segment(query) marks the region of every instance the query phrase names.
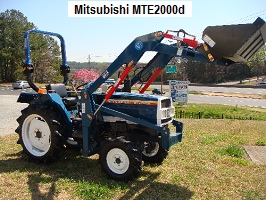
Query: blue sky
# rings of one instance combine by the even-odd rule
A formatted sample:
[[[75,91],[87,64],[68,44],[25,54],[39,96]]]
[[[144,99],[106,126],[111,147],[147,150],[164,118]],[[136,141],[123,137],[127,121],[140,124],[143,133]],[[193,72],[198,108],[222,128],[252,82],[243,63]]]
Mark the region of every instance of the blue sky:
[[[33,22],[38,29],[48,31],[60,33],[65,38],[67,50],[66,49],[68,61],[86,62],[89,54],[92,61],[102,62],[107,61],[112,62],[124,49],[133,39],[139,36],[156,31],[176,30],[183,29],[189,33],[197,36],[197,39],[201,39],[201,32],[208,26],[245,23],[252,23],[258,16],[266,20],[266,0],[225,0],[221,1],[215,0],[192,0],[192,17],[186,18],[179,17],[163,18],[158,17],[142,18],[72,18],[68,17],[68,0],[0,0],[0,12],[4,12],[8,9],[15,9],[20,11],[27,17],[29,22]]]

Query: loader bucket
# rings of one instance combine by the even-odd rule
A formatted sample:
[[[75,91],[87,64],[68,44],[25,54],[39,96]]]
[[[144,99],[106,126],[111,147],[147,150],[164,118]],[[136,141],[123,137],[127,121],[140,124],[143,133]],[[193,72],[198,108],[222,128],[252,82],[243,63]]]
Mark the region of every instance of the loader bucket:
[[[260,18],[257,18],[254,23],[250,24],[225,25],[223,26],[210,26],[205,29],[202,36],[204,43],[198,50],[202,53],[212,61],[216,60],[221,61],[223,64],[228,65],[235,63],[245,63],[265,44],[266,40],[266,25],[264,20]]]

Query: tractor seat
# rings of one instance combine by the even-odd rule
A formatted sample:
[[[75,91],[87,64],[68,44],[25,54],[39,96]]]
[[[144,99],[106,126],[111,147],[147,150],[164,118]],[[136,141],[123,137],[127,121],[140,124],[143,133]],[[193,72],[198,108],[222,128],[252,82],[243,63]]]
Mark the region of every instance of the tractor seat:
[[[63,84],[49,84],[46,88],[49,94],[50,93],[56,93],[61,97],[63,102],[65,105],[67,109],[68,110],[72,110],[76,109],[76,103],[77,105],[76,98],[74,97],[68,97],[67,90],[66,91],[66,86]]]

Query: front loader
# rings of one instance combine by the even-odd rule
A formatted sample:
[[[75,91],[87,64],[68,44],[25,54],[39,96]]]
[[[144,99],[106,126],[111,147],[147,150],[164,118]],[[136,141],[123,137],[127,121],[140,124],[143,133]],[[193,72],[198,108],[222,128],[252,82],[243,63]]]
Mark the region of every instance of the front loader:
[[[266,26],[264,20],[260,18],[258,18],[251,24],[224,25],[222,26],[210,26],[205,29],[202,35],[203,43],[197,41],[195,36],[189,34],[182,29],[175,31],[169,30],[164,33],[164,40],[176,41],[175,45],[179,46],[180,49],[183,49],[182,55],[178,55],[174,56],[170,54],[166,54],[158,52],[150,62],[137,73],[135,73],[130,82],[132,87],[136,82],[146,82],[140,90],[140,93],[144,93],[145,91],[156,77],[161,73],[169,61],[174,57],[181,57],[190,60],[199,60],[206,61],[206,59],[219,65],[225,65],[227,66],[236,63],[245,63],[265,44],[266,38]],[[200,53],[200,56],[204,55],[205,59],[199,58],[198,54],[192,53],[195,50]]]
[[[253,54],[257,51],[261,43],[255,44],[254,38],[261,38],[265,44],[265,22],[259,18],[257,22],[250,25],[255,27],[243,40],[241,32],[238,33],[240,42],[228,44],[229,53],[220,50],[219,40],[216,41],[214,35],[206,31],[205,35],[208,40],[201,44],[192,39],[191,41],[174,35],[170,36],[168,32],[159,31],[138,37],[132,41],[110,66],[103,72],[95,82],[80,85],[73,91],[67,91],[65,84],[69,81],[67,75],[70,70],[66,60],[65,42],[60,34],[37,30],[29,30],[24,34],[25,46],[25,58],[24,73],[34,92],[30,93],[21,93],[18,99],[19,103],[29,103],[28,107],[21,111],[21,115],[17,120],[19,125],[16,131],[19,135],[18,143],[22,145],[24,152],[33,159],[41,161],[55,161],[60,157],[65,147],[74,147],[81,150],[84,157],[99,153],[99,161],[104,172],[112,179],[125,181],[137,178],[141,171],[143,162],[162,163],[168,154],[170,147],[182,140],[183,123],[173,119],[175,111],[171,97],[152,95],[140,94],[128,92],[117,92],[118,87],[128,76],[145,52],[150,51],[158,52],[155,56],[146,66],[143,70],[150,70],[155,67],[162,69],[169,62],[172,57],[182,57],[220,64],[230,64],[234,62],[245,61],[245,57],[240,53],[245,50],[238,50],[245,48]],[[29,35],[33,33],[42,34],[59,37],[61,44],[62,62],[60,70],[65,82],[61,84],[49,84],[45,89],[37,87],[32,80],[32,74],[34,70],[30,54],[30,40]],[[121,68],[121,65],[125,67],[115,84],[105,92],[98,92],[97,89],[109,78]],[[176,40],[175,46],[163,43],[164,38]],[[131,81],[132,86],[138,78],[134,77]],[[243,25],[232,25],[234,30]],[[230,34],[226,28],[226,32],[219,34]],[[234,51],[230,51],[233,46]]]

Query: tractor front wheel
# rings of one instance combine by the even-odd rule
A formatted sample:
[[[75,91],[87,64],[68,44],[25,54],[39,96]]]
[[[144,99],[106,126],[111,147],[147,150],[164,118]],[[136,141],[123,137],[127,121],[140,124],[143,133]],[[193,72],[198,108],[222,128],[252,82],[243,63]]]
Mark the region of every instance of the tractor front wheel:
[[[165,158],[167,157],[168,153],[165,149],[162,148],[161,144],[158,143],[160,142],[155,142],[151,141],[149,142],[145,142],[145,147],[143,152],[142,153],[143,160],[146,162],[153,163],[162,163]]]
[[[115,180],[126,181],[134,179],[138,177],[141,171],[142,165],[142,160],[141,156],[143,156],[134,143],[125,140],[124,137],[120,137],[113,139],[109,139],[103,142],[101,148],[99,160],[103,170],[109,177]]]

